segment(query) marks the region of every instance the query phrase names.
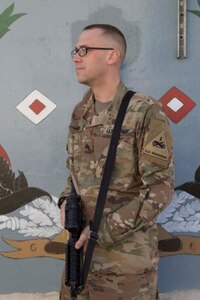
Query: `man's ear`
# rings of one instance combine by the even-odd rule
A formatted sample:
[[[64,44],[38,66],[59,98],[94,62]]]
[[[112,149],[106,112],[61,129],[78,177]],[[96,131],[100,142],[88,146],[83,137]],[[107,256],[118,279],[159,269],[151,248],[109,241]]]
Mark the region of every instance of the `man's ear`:
[[[120,60],[121,54],[119,50],[115,49],[115,51],[114,49],[110,55],[109,53],[108,59],[108,61],[107,59],[109,65],[110,65],[114,64]]]

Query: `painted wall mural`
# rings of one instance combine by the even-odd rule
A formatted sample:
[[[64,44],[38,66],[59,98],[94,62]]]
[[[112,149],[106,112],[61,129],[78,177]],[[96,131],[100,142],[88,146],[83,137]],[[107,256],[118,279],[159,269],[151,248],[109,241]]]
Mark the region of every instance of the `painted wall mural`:
[[[188,96],[179,89],[177,87],[173,87],[169,90],[161,97],[160,102],[162,105],[169,119],[175,123],[179,122],[185,118],[188,114],[195,106],[196,105],[194,101]]]
[[[10,241],[3,237],[4,242],[19,250],[12,253],[0,253],[2,255],[7,257],[19,259],[22,258],[29,258],[37,256],[47,256],[52,257],[52,253],[54,253],[53,257],[60,258],[60,252],[64,253],[63,246],[64,248],[64,243],[60,244],[60,240],[66,241],[66,233],[62,233],[62,227],[59,220],[59,210],[57,204],[58,199],[47,192],[41,189],[34,187],[29,187],[25,175],[19,170],[19,175],[16,177],[14,172],[12,172],[10,160],[2,145],[0,147],[0,230],[6,229],[17,232],[23,236],[23,238],[30,237],[36,237],[38,239],[17,241]],[[10,216],[9,214],[20,208],[23,209],[19,210],[20,218],[14,215]],[[47,239],[53,236],[52,240]]]
[[[62,227],[60,223],[60,218],[59,209],[57,205],[58,198],[51,195],[47,192],[34,187],[29,187],[24,174],[20,170],[17,178],[12,170],[10,160],[8,155],[2,146],[0,146],[0,230],[5,229],[17,232],[22,236],[22,240],[11,240],[2,235],[1,238],[6,244],[14,248],[14,251],[0,251],[0,255],[9,258],[19,259],[39,257],[46,257],[60,259],[65,259],[65,246],[67,238],[67,233]],[[182,254],[200,254],[200,168],[199,166],[196,171],[194,181],[184,183],[176,188],[172,201],[168,207],[159,216],[157,220],[159,231],[159,249],[161,257]],[[9,215],[9,214],[20,208],[18,217],[15,214]],[[181,235],[186,232],[188,235]]]
[[[194,181],[184,183],[181,185],[176,187],[172,200],[168,207],[158,216],[157,222],[160,226],[160,233],[159,244],[160,256],[167,256],[179,254],[196,254],[200,255],[200,167],[198,167],[196,171]]]
[[[2,146],[0,146],[0,154],[2,154],[0,157],[0,215],[9,213],[19,208],[28,203],[41,196],[48,196],[51,200],[51,197],[48,192],[44,191],[41,189],[33,187],[29,187],[25,175],[20,170],[18,176],[15,175],[15,172],[12,171],[9,158]]]
[[[52,111],[56,108],[56,104],[54,103],[44,95],[36,89],[33,91],[28,95],[16,106],[17,110],[21,113],[36,125],[39,123],[48,116],[49,116]],[[0,14],[0,38],[2,38],[6,33],[10,31],[9,26],[13,23],[18,19],[27,14],[25,13],[20,13],[12,15],[12,14],[14,10],[14,3],[13,3]]]
[[[0,14],[0,38],[2,38],[6,33],[10,31],[9,26],[13,23],[18,19],[27,14],[25,13],[20,13],[12,15],[14,8],[14,3],[13,3]]]
[[[17,249],[13,252],[0,252],[0,254],[6,257],[18,259],[24,258],[41,257],[41,256],[57,258],[63,258],[67,234],[63,229],[60,223],[59,209],[57,203],[58,198],[52,196],[47,192],[35,187],[29,187],[25,175],[20,170],[17,178],[14,172],[12,172],[10,160],[8,155],[2,145],[0,147],[0,230],[5,229],[17,232],[23,236],[23,240],[18,241],[16,240],[12,241],[1,236],[2,240],[9,245]],[[22,208],[19,212],[20,218],[14,215],[10,216],[9,214],[20,208]],[[35,237],[38,239],[32,239],[26,240],[27,237]]]
[[[28,119],[34,123],[36,125],[38,124],[47,117],[51,114],[56,107],[56,104],[49,99],[44,95],[36,89],[33,91],[27,96],[16,106],[17,110],[21,113]]]

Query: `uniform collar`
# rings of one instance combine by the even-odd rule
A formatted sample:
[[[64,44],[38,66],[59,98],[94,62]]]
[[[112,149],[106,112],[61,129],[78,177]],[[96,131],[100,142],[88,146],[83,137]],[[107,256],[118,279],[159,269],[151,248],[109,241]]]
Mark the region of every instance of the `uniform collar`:
[[[128,89],[127,88],[124,84],[123,82],[120,82],[115,95],[109,107],[113,112],[114,115],[113,116],[117,114],[118,111],[122,100],[124,96]],[[90,116],[94,115],[94,98],[95,100],[94,94],[91,89],[87,92],[87,93],[85,97],[84,97],[86,101],[86,104],[84,108],[83,114],[83,118],[87,119]]]

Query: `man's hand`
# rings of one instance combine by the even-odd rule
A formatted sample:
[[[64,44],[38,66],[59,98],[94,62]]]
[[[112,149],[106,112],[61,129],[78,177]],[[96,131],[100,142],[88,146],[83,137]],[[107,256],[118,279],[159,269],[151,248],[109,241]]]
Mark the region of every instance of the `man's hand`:
[[[80,236],[78,241],[76,242],[75,247],[76,249],[80,249],[83,245],[88,239],[90,231],[90,227],[89,225],[85,227],[82,232]],[[62,226],[64,227],[65,223],[65,210],[66,200],[61,204],[60,209],[60,221]]]
[[[83,245],[88,239],[90,231],[90,227],[89,225],[85,227],[82,232],[80,236],[78,241],[76,242],[75,247],[76,249],[80,249]]]

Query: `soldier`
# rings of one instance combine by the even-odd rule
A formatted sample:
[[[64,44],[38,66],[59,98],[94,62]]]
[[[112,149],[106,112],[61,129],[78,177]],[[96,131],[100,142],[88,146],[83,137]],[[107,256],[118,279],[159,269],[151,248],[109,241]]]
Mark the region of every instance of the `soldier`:
[[[115,161],[99,233],[85,290],[78,298],[82,300],[88,299],[93,300],[107,299],[112,300],[156,300],[158,258],[156,217],[159,213],[171,200],[173,188],[173,165],[172,138],[168,122],[161,105],[152,98],[141,93],[136,93],[130,101],[122,127]],[[120,78],[120,69],[126,53],[126,41],[122,32],[115,27],[107,24],[94,24],[84,28],[79,37],[75,48],[71,53],[79,83],[89,86],[88,90],[81,101],[74,109],[69,129],[67,148],[68,154],[67,166],[76,181],[85,211],[87,220],[87,224],[76,244],[77,249],[86,244],[90,229],[89,225],[92,221],[110,140],[119,106],[127,90]],[[70,189],[69,183],[59,199],[62,223],[64,221],[64,208]],[[69,299],[63,283],[61,294],[61,300]]]

